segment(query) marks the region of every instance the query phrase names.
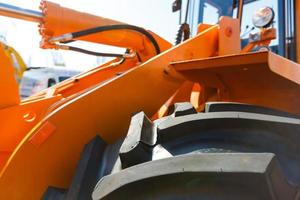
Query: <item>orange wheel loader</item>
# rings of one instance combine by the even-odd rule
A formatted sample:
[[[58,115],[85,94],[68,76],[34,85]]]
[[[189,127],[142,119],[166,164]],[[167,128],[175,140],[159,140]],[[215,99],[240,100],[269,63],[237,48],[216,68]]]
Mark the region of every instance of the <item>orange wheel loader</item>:
[[[180,20],[180,26],[174,45],[154,33],[141,27],[69,9],[48,1],[42,1],[39,12],[0,3],[0,15],[27,20],[38,23],[41,36],[41,48],[70,50],[92,55],[115,57],[112,60],[20,101],[13,71],[6,69],[8,61],[5,57],[1,58],[0,87],[5,94],[0,99],[0,200],[79,200],[165,199],[236,200],[240,199],[279,200],[300,200],[300,129],[300,52],[299,44],[300,36],[300,2],[291,0],[216,0],[184,1],[176,0],[172,7],[174,12],[183,12],[182,7],[186,6],[184,20]],[[75,41],[85,41],[125,48],[124,54],[105,53],[73,46]]]

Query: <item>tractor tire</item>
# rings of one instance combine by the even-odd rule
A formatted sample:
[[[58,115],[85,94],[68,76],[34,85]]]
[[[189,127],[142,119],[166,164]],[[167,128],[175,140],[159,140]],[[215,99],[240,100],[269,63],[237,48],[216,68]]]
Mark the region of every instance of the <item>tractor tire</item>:
[[[96,140],[102,141],[102,147],[94,149],[96,153],[91,153],[84,150],[71,186],[61,197],[61,199],[103,199],[107,200],[114,199],[143,199],[150,200],[161,199],[165,200],[169,199],[234,200],[241,199],[300,200],[300,117],[291,114],[267,108],[249,105],[232,103],[208,103],[204,112],[198,113],[190,103],[176,103],[169,116],[157,120],[153,122],[142,112],[135,114],[132,118],[126,138],[112,145],[105,145],[99,136],[84,148],[87,149]],[[63,193],[61,189],[55,190],[50,186],[43,199]],[[88,162],[90,155],[98,157],[92,162]],[[73,197],[70,196],[69,192],[73,190]],[[98,181],[96,188],[92,185]],[[88,165],[92,170],[88,171]]]

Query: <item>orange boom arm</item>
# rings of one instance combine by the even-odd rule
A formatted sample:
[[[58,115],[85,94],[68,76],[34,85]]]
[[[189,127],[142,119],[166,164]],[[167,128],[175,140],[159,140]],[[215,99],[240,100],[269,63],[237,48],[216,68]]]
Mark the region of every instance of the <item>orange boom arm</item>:
[[[126,24],[117,21],[85,13],[62,7],[60,5],[50,2],[46,1],[42,1],[40,7],[44,16],[40,23],[39,27],[39,31],[43,38],[41,45],[42,48],[56,48],[47,41],[52,37],[57,36],[64,34],[83,30],[100,26],[117,25]],[[78,38],[80,40],[98,43],[132,49],[138,52],[142,59],[148,59],[157,54],[153,46],[149,40],[143,35],[135,31],[124,29],[118,30],[111,30],[91,35]],[[157,42],[161,51],[163,51],[170,48],[170,44],[166,41],[155,34],[151,32],[148,32],[153,36]]]

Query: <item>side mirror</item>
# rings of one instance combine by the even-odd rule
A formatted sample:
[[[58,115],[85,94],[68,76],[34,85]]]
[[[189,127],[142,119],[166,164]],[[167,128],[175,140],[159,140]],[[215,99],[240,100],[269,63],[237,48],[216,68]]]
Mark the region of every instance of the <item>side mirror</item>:
[[[182,5],[182,0],[175,0],[172,5],[172,12],[176,12],[180,10]]]

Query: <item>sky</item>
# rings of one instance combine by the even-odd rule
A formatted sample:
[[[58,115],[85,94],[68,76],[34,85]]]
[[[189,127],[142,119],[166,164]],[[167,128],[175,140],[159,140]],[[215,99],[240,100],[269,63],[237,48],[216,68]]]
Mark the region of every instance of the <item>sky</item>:
[[[63,6],[74,9],[79,11],[117,20],[130,24],[142,27],[153,31],[164,38],[173,43],[178,27],[179,13],[171,13],[171,7],[173,0],[50,0]],[[40,36],[38,32],[37,24],[35,23],[0,16],[0,34],[5,36],[7,44],[14,47],[21,55],[26,63],[29,65],[37,67],[53,66],[53,60],[51,56],[54,52],[50,50],[43,50],[39,48]],[[60,51],[67,67],[74,68],[87,69],[96,66],[99,61],[96,57],[68,51]],[[1,0],[1,3],[4,3],[29,9],[38,10],[40,0]],[[84,43],[77,43],[83,47],[110,50],[114,50],[97,45],[92,45]]]

